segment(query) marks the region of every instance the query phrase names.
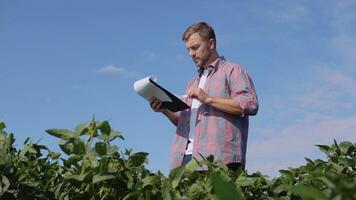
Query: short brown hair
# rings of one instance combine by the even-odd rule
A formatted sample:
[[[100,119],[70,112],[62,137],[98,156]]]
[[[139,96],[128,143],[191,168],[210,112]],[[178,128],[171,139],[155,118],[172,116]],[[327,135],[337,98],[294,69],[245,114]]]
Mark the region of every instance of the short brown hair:
[[[197,23],[196,23],[187,28],[187,29],[183,34],[182,40],[185,42],[187,41],[192,34],[197,33],[204,39],[208,41],[210,39],[214,39],[216,46],[216,39],[214,29],[209,25],[205,22],[199,22]]]

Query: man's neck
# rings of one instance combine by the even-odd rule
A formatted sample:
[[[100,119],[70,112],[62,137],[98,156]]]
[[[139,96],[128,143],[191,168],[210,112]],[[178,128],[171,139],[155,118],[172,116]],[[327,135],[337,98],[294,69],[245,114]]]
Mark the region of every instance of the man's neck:
[[[206,69],[214,62],[219,58],[219,56],[217,52],[213,52],[208,61],[206,66],[202,67],[205,69]]]

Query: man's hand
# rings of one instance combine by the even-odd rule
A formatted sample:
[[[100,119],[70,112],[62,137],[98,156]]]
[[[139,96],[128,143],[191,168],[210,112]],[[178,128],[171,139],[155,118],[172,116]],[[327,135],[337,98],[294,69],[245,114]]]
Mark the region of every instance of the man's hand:
[[[187,96],[191,98],[199,100],[202,104],[207,104],[223,112],[240,116],[240,117],[244,117],[244,112],[240,105],[230,98],[221,98],[209,96],[203,89],[199,88],[192,88],[188,90]]]
[[[162,104],[163,102],[158,99],[154,97],[152,97],[150,101],[150,105],[152,109],[156,112],[160,112],[164,113],[167,109],[166,108],[162,108]]]
[[[189,89],[189,90],[187,94],[187,96],[191,98],[196,99],[202,103],[209,103],[211,98],[208,95],[203,89],[199,88],[193,88]]]
[[[162,108],[162,104],[163,102],[158,99],[154,97],[150,100],[150,105],[152,109],[156,112],[160,112],[166,116],[176,127],[178,123],[178,117],[180,117],[168,109],[166,108]]]

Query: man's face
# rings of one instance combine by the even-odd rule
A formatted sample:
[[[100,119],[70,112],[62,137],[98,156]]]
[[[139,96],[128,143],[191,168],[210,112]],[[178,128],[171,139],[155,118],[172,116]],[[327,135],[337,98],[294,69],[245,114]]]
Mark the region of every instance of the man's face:
[[[196,66],[199,67],[207,67],[211,55],[212,50],[214,49],[214,45],[213,41],[207,41],[202,38],[199,34],[200,33],[193,33],[186,42],[185,45]]]

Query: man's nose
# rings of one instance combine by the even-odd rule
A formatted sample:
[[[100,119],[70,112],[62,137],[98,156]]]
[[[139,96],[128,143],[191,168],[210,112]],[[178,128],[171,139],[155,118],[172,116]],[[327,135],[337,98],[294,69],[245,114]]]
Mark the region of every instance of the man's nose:
[[[189,50],[189,54],[191,57],[195,56],[195,51],[191,50]]]

